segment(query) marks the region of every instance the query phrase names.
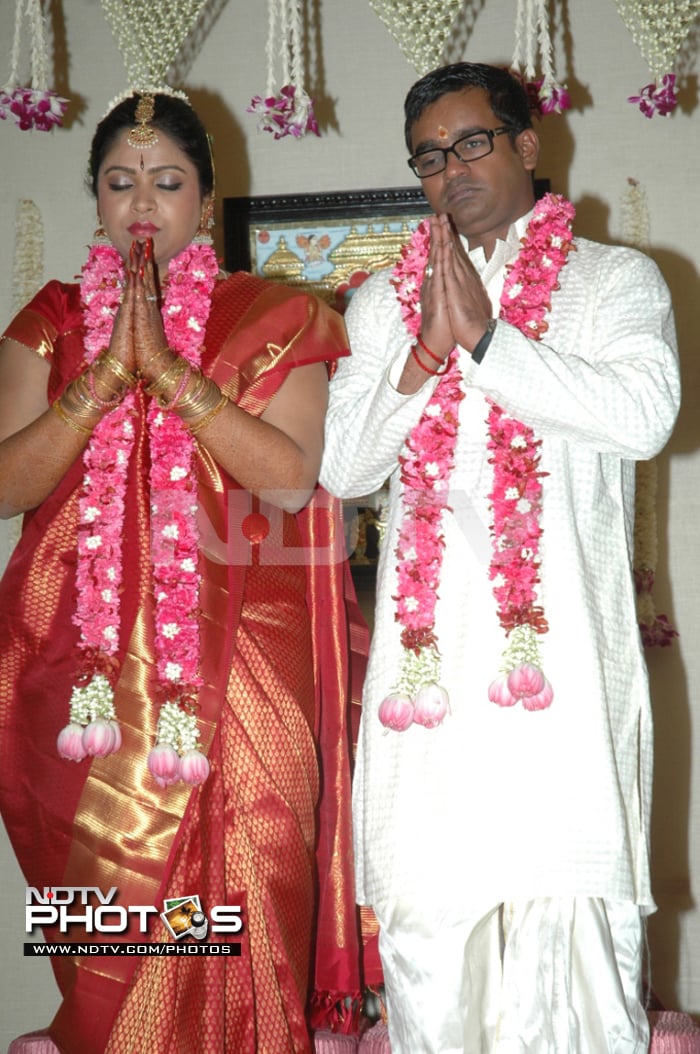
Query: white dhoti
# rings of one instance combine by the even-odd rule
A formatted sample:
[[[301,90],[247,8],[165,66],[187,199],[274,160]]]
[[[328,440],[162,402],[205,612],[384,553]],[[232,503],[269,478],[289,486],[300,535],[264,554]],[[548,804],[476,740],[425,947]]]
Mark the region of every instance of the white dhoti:
[[[642,1001],[641,974],[645,927],[637,905],[592,898],[544,899],[475,907],[469,914],[438,905],[422,908],[400,901],[374,906],[380,925],[380,949],[384,970],[392,1054],[647,1054],[650,1028]]]

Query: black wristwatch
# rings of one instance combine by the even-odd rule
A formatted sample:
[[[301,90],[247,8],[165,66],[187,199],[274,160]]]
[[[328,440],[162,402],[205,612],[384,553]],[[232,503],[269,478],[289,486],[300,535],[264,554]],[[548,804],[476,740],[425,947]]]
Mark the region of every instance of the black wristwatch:
[[[472,358],[477,364],[481,363],[490,344],[497,324],[497,320],[492,318],[487,321],[485,332],[474,348],[471,353]]]

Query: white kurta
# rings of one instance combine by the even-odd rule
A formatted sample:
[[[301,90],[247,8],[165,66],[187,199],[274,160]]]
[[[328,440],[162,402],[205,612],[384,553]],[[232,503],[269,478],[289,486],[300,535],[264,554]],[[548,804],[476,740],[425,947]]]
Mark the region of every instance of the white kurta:
[[[653,908],[648,862],[652,729],[646,670],[637,626],[631,565],[635,460],[654,457],[669,438],[679,407],[679,378],[670,295],[653,261],[639,252],[579,240],[560,276],[543,341],[535,343],[501,320],[480,366],[462,349],[460,363],[465,389],[448,513],[443,519],[446,544],[436,615],[444,687],[449,691],[452,712],[436,730],[413,725],[404,733],[386,732],[376,716],[380,703],[396,682],[401,657],[400,626],[395,620],[397,530],[402,512],[396,459],[436,385],[431,378],[416,395],[404,396],[395,389],[411,345],[387,270],[371,277],[355,294],[346,317],[353,356],[341,361],[331,385],[322,483],[341,498],[367,494],[391,477],[390,512],[378,570],[376,622],[367,676],[354,790],[354,817],[358,900],[373,904],[391,897],[446,898],[489,903],[520,898],[586,896],[634,900],[647,911]],[[540,639],[544,670],[556,693],[550,709],[527,713],[520,704],[504,710],[487,700],[488,683],[497,675],[505,640],[488,577],[491,469],[486,452],[487,395],[542,437],[543,499],[540,596],[551,630]],[[507,260],[514,257],[528,217],[522,218],[486,264],[481,249],[472,254],[497,313]]]

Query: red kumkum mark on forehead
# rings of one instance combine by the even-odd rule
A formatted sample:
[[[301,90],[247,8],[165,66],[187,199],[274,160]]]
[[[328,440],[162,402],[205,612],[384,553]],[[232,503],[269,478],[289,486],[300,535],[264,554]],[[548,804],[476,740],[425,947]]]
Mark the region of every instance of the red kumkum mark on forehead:
[[[443,126],[439,126],[438,131],[438,135],[440,139],[446,139],[448,135],[448,130]]]

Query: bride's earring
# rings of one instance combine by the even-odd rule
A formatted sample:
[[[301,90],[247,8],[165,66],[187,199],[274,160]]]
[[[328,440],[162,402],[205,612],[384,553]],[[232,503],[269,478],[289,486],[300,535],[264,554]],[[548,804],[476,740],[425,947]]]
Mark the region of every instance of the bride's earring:
[[[202,212],[199,227],[193,240],[196,244],[213,245],[213,238],[211,232],[214,225],[214,203],[212,198],[210,198]]]
[[[92,243],[91,241],[92,246],[108,246],[112,244],[110,239],[106,232],[98,214],[98,225],[93,234]]]

